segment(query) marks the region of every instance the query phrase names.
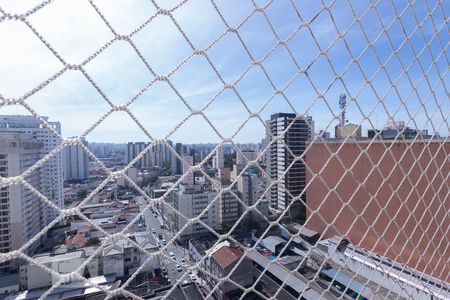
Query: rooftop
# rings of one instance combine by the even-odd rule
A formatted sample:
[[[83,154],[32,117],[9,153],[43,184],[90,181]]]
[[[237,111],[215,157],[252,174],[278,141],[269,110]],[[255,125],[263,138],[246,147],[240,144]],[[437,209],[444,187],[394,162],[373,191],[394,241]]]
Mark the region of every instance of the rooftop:
[[[279,236],[270,236],[265,238],[259,243],[263,246],[269,250],[274,253],[276,252],[276,246],[282,244],[286,243],[286,240],[285,240]]]
[[[46,299],[75,299],[75,297],[79,297],[83,294],[85,298],[89,294],[100,292],[101,290],[92,286],[97,285],[103,285],[108,288],[115,280],[115,275],[107,275],[105,276],[100,276],[89,278],[87,282],[75,282],[68,284],[64,284],[56,288],[48,295],[47,295]],[[43,289],[28,290],[18,294],[12,295],[5,298],[5,299],[10,300],[15,300],[38,299],[45,293],[49,290],[46,288]]]
[[[288,229],[291,233],[295,234],[299,232],[299,234],[308,237],[312,237],[318,234],[319,233],[306,227],[302,225],[298,224],[292,224],[292,225],[288,227]]]
[[[205,255],[207,250],[217,241],[217,238],[213,237],[202,237],[200,238],[192,239],[189,241],[195,248],[199,253],[199,254],[203,256]]]
[[[19,283],[19,277],[18,273],[9,274],[5,273],[6,274],[0,274],[0,288],[5,288],[11,286],[18,285]]]
[[[222,269],[224,269],[228,267],[232,264],[234,263],[242,257],[243,253],[240,249],[227,246],[225,246],[220,248],[220,249],[213,253],[212,257]]]
[[[66,252],[68,253],[54,255],[50,253],[48,253],[41,255],[33,257],[33,260],[38,263],[43,264],[54,262],[65,261],[75,259],[80,259],[84,257],[84,251],[75,251],[73,252]]]

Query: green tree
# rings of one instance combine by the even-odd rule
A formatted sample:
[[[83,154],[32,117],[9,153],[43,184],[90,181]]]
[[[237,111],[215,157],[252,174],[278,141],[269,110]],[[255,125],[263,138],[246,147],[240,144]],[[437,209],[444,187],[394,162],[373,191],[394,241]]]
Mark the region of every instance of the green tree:
[[[93,238],[89,238],[87,241],[86,246],[96,246],[100,245],[100,239],[96,237],[91,237]]]

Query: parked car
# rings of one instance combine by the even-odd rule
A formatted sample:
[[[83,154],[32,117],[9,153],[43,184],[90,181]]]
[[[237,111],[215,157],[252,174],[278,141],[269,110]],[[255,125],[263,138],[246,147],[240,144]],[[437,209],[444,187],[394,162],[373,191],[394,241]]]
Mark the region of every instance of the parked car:
[[[176,265],[176,269],[179,273],[180,271],[181,273],[182,269],[180,265]]]
[[[173,252],[170,252],[169,255],[171,258],[174,258],[175,256]]]

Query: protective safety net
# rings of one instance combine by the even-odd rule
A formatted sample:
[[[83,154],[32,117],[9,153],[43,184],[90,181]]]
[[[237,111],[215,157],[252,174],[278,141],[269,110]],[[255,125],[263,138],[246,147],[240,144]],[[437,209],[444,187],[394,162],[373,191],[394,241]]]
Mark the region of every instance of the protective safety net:
[[[198,299],[385,299],[450,299],[450,216],[449,70],[448,49],[450,38],[448,19],[450,1],[393,0],[235,1],[220,0],[148,1],[47,0],[22,2],[0,1],[0,71],[0,113],[18,107],[32,118],[27,121],[2,120],[0,154],[0,263],[2,274],[17,274],[20,289],[13,296],[27,290],[31,298],[71,297],[68,290],[81,299]],[[130,134],[130,141],[123,137],[125,161],[122,167],[110,167],[115,158],[104,159],[90,143],[104,133],[113,143],[121,133]],[[84,154],[91,170],[84,190],[75,184],[62,186],[68,152],[76,163]],[[65,131],[65,118],[82,129],[69,138]],[[83,82],[83,88],[59,83],[70,75]],[[53,96],[57,84],[59,96],[56,101],[45,102]],[[132,132],[140,132],[140,144]],[[199,149],[198,142],[211,143]],[[26,126],[39,123],[35,130]],[[123,62],[134,62],[120,69]]]

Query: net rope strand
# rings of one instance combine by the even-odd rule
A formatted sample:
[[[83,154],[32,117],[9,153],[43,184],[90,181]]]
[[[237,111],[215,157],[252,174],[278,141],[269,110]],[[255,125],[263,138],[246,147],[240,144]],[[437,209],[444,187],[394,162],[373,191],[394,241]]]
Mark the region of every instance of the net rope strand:
[[[239,266],[274,227],[281,223],[293,204],[301,202],[311,213],[305,224],[314,216],[326,224],[325,232],[332,228],[345,238],[359,220],[367,229],[363,234],[363,241],[394,197],[398,196],[398,190],[388,184],[391,194],[384,205],[377,200],[378,195],[396,170],[402,175],[399,187],[405,183],[411,186],[406,199],[418,190],[419,182],[425,181],[428,186],[424,194],[420,195],[412,209],[402,202],[394,217],[389,220],[382,234],[377,236],[373,248],[365,251],[373,252],[380,241],[388,244],[382,256],[387,257],[399,235],[404,234],[406,224],[411,220],[415,223],[412,233],[423,232],[418,243],[427,242],[425,253],[431,247],[433,255],[445,264],[449,245],[447,220],[443,218],[437,226],[444,234],[442,240],[436,241],[437,230],[429,236],[430,222],[424,230],[422,223],[425,213],[418,220],[414,212],[422,205],[428,212],[436,202],[445,213],[445,201],[450,196],[449,175],[434,160],[441,151],[450,157],[444,148],[449,138],[425,140],[417,135],[407,142],[401,136],[405,126],[384,151],[380,159],[391,159],[398,161],[386,176],[365,150],[375,145],[376,139],[370,140],[364,149],[356,142],[359,154],[348,168],[336,154],[354,140],[347,135],[335,152],[323,143],[329,157],[318,173],[314,173],[305,161],[305,155],[320,138],[315,137],[301,155],[295,155],[283,139],[294,121],[281,133],[274,137],[261,115],[278,94],[295,114],[301,114],[285,91],[303,75],[316,96],[304,112],[305,116],[319,100],[324,104],[331,115],[323,131],[331,129],[341,113],[334,113],[328,93],[338,82],[350,99],[344,107],[355,106],[370,129],[376,129],[373,120],[376,110],[381,108],[391,121],[405,111],[408,118],[406,126],[411,122],[418,129],[416,120],[424,113],[426,126],[430,125],[434,133],[449,129],[450,112],[445,112],[449,94],[446,83],[449,62],[447,54],[449,43],[443,35],[448,33],[448,20],[442,0],[433,5],[424,0],[426,15],[421,22],[417,12],[419,0],[410,0],[402,7],[391,0],[389,4],[395,15],[387,21],[380,12],[381,0],[369,1],[368,7],[358,16],[351,0],[344,1],[351,12],[351,23],[343,30],[336,24],[335,15],[340,0],[320,1],[320,8],[308,21],[303,17],[301,5],[290,0],[290,6],[300,24],[283,40],[267,11],[278,1],[272,0],[260,5],[253,1],[251,11],[239,21],[236,27],[231,27],[216,0],[209,1],[225,29],[202,48],[197,48],[175,16],[189,0],[180,1],[170,9],[162,9],[155,0],[150,1],[157,12],[124,35],[120,35],[94,0],[88,0],[90,6],[100,20],[114,36],[78,64],[70,64],[34,26],[28,18],[57,0],[46,0],[20,14],[12,14],[0,7],[0,26],[7,21],[21,21],[63,66],[58,71],[18,98],[5,98],[0,93],[0,107],[21,105],[58,139],[59,143],[54,149],[17,177],[0,178],[0,187],[22,185],[36,195],[40,202],[56,211],[58,216],[18,250],[0,254],[0,263],[20,258],[48,272],[56,281],[39,299],[44,299],[68,280],[76,279],[96,287],[105,293],[107,300],[119,296],[141,299],[128,286],[155,256],[177,262],[165,252],[180,236],[183,231],[195,223],[199,224],[218,239],[199,261],[190,266],[185,270],[196,271],[216,283],[206,297],[213,297],[224,283],[230,283],[242,290],[241,300],[251,292],[263,298],[268,297],[255,288],[269,270],[265,268],[250,287],[241,286],[232,277]],[[188,174],[184,174],[161,197],[154,199],[128,177],[127,171],[158,145],[163,145],[184,166],[189,167],[189,172],[200,172],[205,179],[219,191],[212,201],[195,218],[188,218],[166,201]],[[110,108],[77,138],[65,139],[26,101],[70,70],[80,72]],[[26,179],[70,145],[78,145],[107,177],[75,208],[65,209],[57,206]],[[27,248],[40,239],[55,225],[69,216],[77,216],[105,235],[105,241],[73,272],[61,274],[36,261],[26,253]],[[123,105],[115,105],[84,67],[119,40],[128,43],[144,66],[153,78]],[[148,139],[149,143],[123,170],[111,172],[82,141],[115,112],[124,112]],[[305,189],[296,197],[287,189],[286,194],[292,199],[276,219],[271,221],[257,208],[274,186],[279,186],[293,166],[300,161],[309,172],[313,173],[311,181],[318,180],[328,189],[325,199],[332,195],[342,204],[331,223],[319,214],[322,205],[314,209],[302,200],[311,182],[306,183]],[[111,234],[92,222],[81,210],[110,182],[121,177],[148,203],[121,232]],[[164,75],[156,73],[132,38],[150,24],[159,16],[167,17],[189,46],[191,52]],[[156,140],[129,108],[157,82],[165,82],[189,112],[160,140]],[[107,247],[119,240],[125,240],[147,257],[138,269],[117,289],[111,290],[89,281],[83,274],[84,269]],[[242,247],[243,254],[226,276],[220,278],[203,267],[205,261],[220,242],[227,240],[239,245],[232,233],[251,210],[269,224],[252,247]],[[163,247],[155,252],[149,252],[126,234],[147,211],[161,204],[186,222]],[[203,57],[222,86],[199,110],[195,110],[173,81],[172,76],[196,56]],[[200,163],[190,166],[167,141],[188,121],[195,116],[200,117],[221,141]],[[226,82],[221,72],[211,59],[208,51],[227,35],[235,35],[250,62],[233,82]],[[248,115],[230,137],[225,136],[205,112],[227,89],[231,90]],[[205,172],[204,167],[218,148],[228,145],[243,157],[245,165],[228,187],[222,188]],[[220,233],[201,220],[213,205],[221,204],[223,194],[230,194],[245,211],[226,233]],[[261,16],[276,42],[258,61],[240,33],[245,25],[256,16]],[[270,140],[255,160],[249,161],[234,140],[253,118],[267,131]],[[253,68],[259,70],[272,90],[271,94],[254,113],[245,96],[237,87]],[[268,184],[255,203],[249,206],[232,190],[250,167],[255,167],[266,177]],[[294,158],[276,180],[271,178],[260,162],[274,144],[279,144]],[[295,71],[285,84],[278,86],[264,65],[279,48],[286,50],[289,60]],[[303,68],[290,47],[290,43],[302,30],[307,32],[318,50]],[[335,37],[324,49],[312,24],[325,14],[330,19]],[[310,68],[324,58],[333,78],[324,90],[320,90],[315,79],[310,76]],[[340,40],[350,59],[339,74],[330,56],[330,52]],[[345,172],[333,188],[321,175],[333,158]],[[364,80],[354,94],[344,78],[352,66],[356,67]],[[364,38],[364,47],[355,54],[347,39],[354,27],[358,27]],[[358,185],[348,199],[343,199],[336,189],[344,180],[349,175]],[[346,232],[341,232],[334,224],[345,208],[356,216]],[[359,214],[349,203],[354,200],[360,188],[371,194],[369,200]],[[381,30],[371,42],[364,26],[372,12],[375,16]],[[376,101],[373,107],[364,109],[357,100],[367,87],[375,95]],[[367,159],[372,166],[362,183],[354,172],[359,159]],[[373,54],[379,66],[369,75],[360,61],[368,53]],[[327,265],[327,256],[299,295],[299,300],[309,288],[316,288],[320,270]],[[372,202],[380,209],[371,225],[362,217]],[[372,195],[367,188],[372,173],[383,177],[382,183]],[[374,45],[383,38],[387,41],[389,54],[384,62]],[[268,261],[269,266],[275,264],[295,238],[300,238],[300,231],[290,236],[283,248],[273,261]],[[284,291],[288,278],[296,276],[297,269],[293,269],[270,298],[275,299]],[[398,24],[403,28],[400,43],[392,41],[391,29]],[[383,237],[392,223],[399,229],[393,241],[389,242]],[[392,149],[397,142],[404,142],[407,149],[397,160]],[[410,11],[415,21],[414,28],[407,33],[403,18]],[[187,277],[186,271],[173,285],[162,298],[169,299],[171,294]],[[387,79],[388,86],[384,92],[373,84],[380,74]],[[388,65],[393,62],[398,63],[401,70],[397,78],[389,74]],[[406,209],[410,215],[402,225],[395,221],[401,209]],[[392,111],[385,103],[391,93],[400,102]],[[405,78],[410,86],[404,98],[397,85]],[[410,153],[414,159],[412,166],[405,169],[400,162]],[[430,274],[440,278],[446,270],[436,264]],[[380,262],[375,265],[389,276],[395,265],[386,266]],[[419,51],[414,47],[412,39],[419,34],[424,45]],[[364,265],[360,264],[359,269],[352,275],[346,289],[359,277]],[[410,50],[414,56],[405,64],[401,54],[404,49]],[[409,176],[415,167],[422,173],[414,183]],[[422,76],[415,80],[409,73],[417,65]],[[417,156],[412,149],[414,143],[422,143],[424,147]],[[314,247],[308,249],[300,264],[306,262],[313,253]],[[321,292],[320,297],[328,297],[332,287],[331,283]],[[433,30],[432,35],[424,33],[424,26],[430,22]],[[417,99],[420,104],[414,112],[408,103]],[[351,260],[349,255],[336,272],[341,272]],[[401,259],[407,244],[406,242],[393,260]],[[407,260],[408,269],[414,254],[419,249],[416,245]],[[442,286],[450,288],[448,273],[446,280],[438,279]],[[373,292],[378,293],[383,289],[384,276]],[[433,196],[429,203],[425,203],[425,194],[430,189]],[[424,65],[422,58],[425,54],[431,58],[430,66]],[[444,89],[444,96],[440,101],[436,95],[436,89]],[[445,60],[447,67],[443,72],[438,66],[439,60]],[[425,98],[418,92],[423,83],[427,91]],[[431,296],[435,293],[430,287],[419,281]],[[419,162],[428,156],[431,160],[423,167]],[[433,182],[441,178],[442,182],[436,190]],[[438,147],[435,153],[429,148],[438,141]],[[406,280],[418,279],[411,271]],[[432,50],[432,42],[439,45],[439,51]],[[431,178],[428,174],[432,168],[437,170]],[[394,278],[399,287],[404,283],[399,279]],[[364,280],[371,281],[376,271]],[[412,269],[419,268],[422,257]],[[352,243],[356,248],[364,246],[360,243]],[[439,11],[442,15],[442,22],[436,16]],[[406,290],[402,290],[409,297],[414,297]],[[435,117],[443,120],[436,125]],[[447,245],[442,253],[442,243]],[[313,126],[306,120],[308,128]]]

